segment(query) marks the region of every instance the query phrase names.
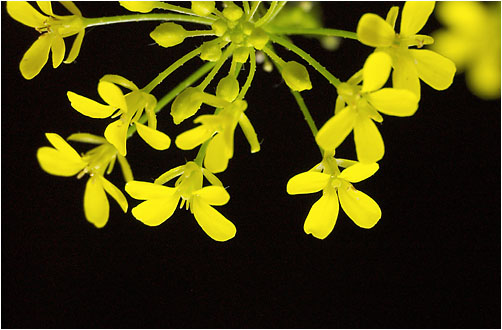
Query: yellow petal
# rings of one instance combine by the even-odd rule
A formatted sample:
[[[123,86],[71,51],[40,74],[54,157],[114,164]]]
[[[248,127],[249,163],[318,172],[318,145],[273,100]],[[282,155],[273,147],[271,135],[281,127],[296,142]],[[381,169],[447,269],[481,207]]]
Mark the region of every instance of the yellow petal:
[[[82,96],[68,90],[67,96],[70,101],[73,108],[82,114],[89,117],[94,118],[106,118],[110,116],[115,112],[116,108],[108,105],[104,105],[88,98]]]
[[[100,80],[101,81],[105,81],[122,86],[123,87],[132,90],[138,90],[138,87],[131,81],[119,75],[108,74],[103,76]]]
[[[184,171],[186,166],[182,165],[177,167],[176,167],[167,171],[158,177],[154,182],[156,184],[162,185],[176,177],[181,175]]]
[[[212,129],[208,129],[205,125],[202,125],[182,133],[176,137],[175,142],[176,146],[180,149],[185,150],[190,150],[203,143],[211,137],[214,132]]]
[[[333,150],[337,148],[345,139],[353,129],[357,113],[350,108],[351,107],[347,107],[341,111],[329,120],[323,125],[319,131],[316,136],[316,140],[319,145],[325,150]]]
[[[171,217],[175,210],[179,199],[179,195],[175,194],[166,198],[155,199],[151,199],[144,202],[140,204],[136,207],[132,209],[132,213],[134,217],[142,222],[146,225],[151,226],[158,226]]]
[[[128,206],[128,204],[126,198],[122,192],[114,185],[102,176],[97,176],[106,192],[117,202],[124,212],[124,213],[127,212]]]
[[[230,197],[226,189],[220,186],[216,186],[207,186],[200,189],[192,193],[199,198],[202,198],[203,201],[211,205],[224,205],[229,201]]]
[[[395,29],[395,25],[398,15],[399,11],[399,7],[397,6],[393,6],[389,11],[386,18],[386,22],[394,29]]]
[[[239,119],[239,124],[251,148],[251,153],[255,153],[259,151],[260,151],[260,144],[258,140],[257,135],[254,128],[248,118],[244,113],[242,113]]]
[[[107,143],[106,139],[103,137],[88,133],[75,133],[71,135],[70,135],[67,139],[71,141],[75,141],[84,143],[95,144],[100,144]]]
[[[37,4],[42,12],[49,16],[54,16],[54,15],[50,1],[37,1]]]
[[[168,198],[175,194],[176,188],[167,187],[162,185],[148,182],[138,181],[129,181],[125,186],[125,191],[133,198],[142,200]]]
[[[222,172],[227,168],[229,159],[231,158],[229,155],[227,142],[223,134],[220,133],[215,135],[211,141],[210,141],[206,150],[206,154],[204,160],[204,167],[214,173]]]
[[[84,195],[84,210],[86,218],[89,222],[93,223],[97,228],[101,228],[105,226],[108,220],[109,214],[109,204],[105,192],[101,183],[95,176],[91,176],[87,182]]]
[[[63,38],[59,36],[54,36],[53,40],[51,45],[52,55],[53,68],[57,68],[62,62],[64,57],[65,49],[65,44]]]
[[[72,176],[76,174],[83,169],[87,164],[81,160],[76,160],[68,157],[61,152],[53,148],[47,147],[42,147],[37,150],[37,159],[42,169],[48,173],[53,175],[62,176]]]
[[[363,81],[362,92],[367,92],[374,91],[379,89],[385,84],[389,77],[391,68],[391,58],[387,53],[383,52],[377,52],[371,54],[366,61],[363,68]]]
[[[385,114],[395,116],[410,116],[414,114],[418,108],[418,100],[415,94],[408,90],[391,88],[385,88],[372,93],[367,96],[368,101],[379,111]]]
[[[349,167],[342,171],[338,178],[347,180],[354,183],[362,181],[370,177],[379,169],[379,165],[376,163],[357,163]]]
[[[79,32],[76,37],[74,41],[71,49],[66,60],[65,59],[64,63],[68,64],[73,62],[77,57],[80,51],[83,40],[85,33],[84,29],[83,31]]]
[[[17,21],[25,25],[35,28],[44,27],[44,22],[47,18],[31,6],[28,2],[24,1],[7,1],[6,6],[7,11],[10,16]]]
[[[410,50],[411,54],[415,58],[418,75],[423,81],[436,90],[443,90],[448,88],[453,81],[456,70],[455,64],[447,58],[435,52],[429,50],[421,49],[419,50]]]
[[[308,215],[304,224],[304,229],[305,233],[310,234],[319,239],[324,239],[331,233],[335,225],[339,211],[339,204],[337,194],[334,192],[324,193],[322,197],[313,205]]]
[[[346,185],[338,190],[340,203],[344,211],[353,222],[360,227],[368,229],[373,227],[381,217],[381,211],[377,203],[370,197],[362,192],[357,190],[351,185]]]
[[[46,133],[45,136],[54,147],[68,158],[73,160],[76,162],[80,161],[82,159],[79,155],[62,137],[57,134],[53,133]]]
[[[374,163],[383,158],[384,152],[384,145],[383,140],[376,126],[372,120],[365,116],[359,116],[354,127],[354,137],[358,159],[360,162],[367,163]]]
[[[115,108],[120,108],[125,114],[127,111],[127,107],[126,100],[122,92],[119,87],[112,83],[105,81],[101,80],[98,84],[98,92],[102,99],[107,103]]]
[[[74,15],[78,16],[82,16],[81,12],[80,11],[76,5],[71,1],[62,1],[61,3],[68,11]]]
[[[432,13],[434,9],[435,3],[434,1],[406,1],[402,13],[400,33],[403,36],[410,36],[415,34],[419,32],[426,23],[429,17]]]
[[[466,81],[469,88],[475,95],[483,99],[488,100],[500,98],[501,90],[501,81],[500,58],[492,55],[493,54],[486,54],[480,56],[476,62],[472,66],[470,70],[466,72]]]
[[[404,50],[406,51],[400,53],[394,60],[393,65],[394,69],[392,75],[393,87],[397,89],[405,89],[409,90],[415,94],[420,99],[420,81],[418,76],[417,69],[409,50]]]
[[[120,164],[124,179],[126,183],[134,180],[132,171],[130,166],[126,158],[123,156],[119,154],[117,156],[119,163]]]
[[[48,59],[49,53],[51,46],[53,36],[48,34],[42,34],[32,45],[27,51],[24,55],[20,63],[20,69],[21,73],[25,79],[31,79],[38,75],[43,67],[46,63]]]
[[[387,47],[391,45],[395,37],[395,32],[389,23],[387,23],[384,19],[377,15],[369,13],[363,15],[359,21],[357,28],[357,36],[359,41],[364,44],[373,47]]]
[[[217,211],[204,201],[199,198],[195,198],[193,202],[193,211],[195,218],[205,233],[209,236],[214,240],[219,241],[226,241],[234,237],[236,233],[236,229],[232,222],[227,219]]]
[[[125,156],[127,152],[126,148],[127,132],[129,125],[125,123],[120,119],[116,121],[109,124],[105,130],[104,136],[110,144],[114,145],[118,152],[123,156]]]
[[[139,123],[135,123],[138,133],[144,141],[152,147],[157,150],[164,150],[168,149],[171,143],[171,139],[165,133],[161,132]]]
[[[290,178],[287,184],[287,190],[288,194],[292,195],[299,194],[305,194],[314,193],[319,191],[326,187],[331,176],[325,173],[315,172],[304,172],[294,176]]]

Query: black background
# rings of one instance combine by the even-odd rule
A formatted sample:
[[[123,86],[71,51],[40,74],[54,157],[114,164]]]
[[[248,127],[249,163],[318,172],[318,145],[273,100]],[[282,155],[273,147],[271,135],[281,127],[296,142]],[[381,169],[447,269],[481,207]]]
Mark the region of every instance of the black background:
[[[378,201],[384,216],[372,230],[358,228],[342,211],[331,235],[323,241],[303,233],[303,223],[311,206],[321,195],[288,196],[285,188],[288,178],[317,164],[320,155],[301,114],[277,72],[266,73],[259,69],[248,95],[248,114],[262,142],[262,151],[252,155],[242,133],[237,129],[235,154],[227,171],[218,175],[231,195],[230,203],[217,209],[237,225],[237,237],[225,243],[214,242],[203,232],[189,212],[180,210],[160,227],[146,227],[111,201],[111,214],[107,226],[99,231],[84,219],[82,200],[86,179],[52,177],[40,169],[35,156],[37,148],[48,144],[43,133],[56,132],[65,137],[80,130],[101,135],[109,121],[86,118],[70,108],[65,92],[69,90],[99,100],[96,89],[99,78],[106,73],[120,74],[142,87],[167,66],[201,42],[197,38],[167,50],[154,45],[148,34],[158,23],[132,23],[87,29],[82,49],[76,63],[53,70],[50,63],[31,81],[23,80],[17,65],[37,32],[12,20],[2,7],[2,327],[413,327],[500,327],[500,101],[484,102],[471,95],[465,86],[464,75],[458,75],[450,89],[439,93],[422,83],[422,99],[417,114],[409,118],[386,117],[380,128],[387,149],[377,174],[355,186]],[[136,136],[128,141],[128,157],[137,180],[151,181],[165,171],[194,158],[195,152],[179,152],[174,146],[165,152],[154,151]],[[307,50],[340,79],[347,80],[362,64],[372,49],[351,40],[343,41],[339,52],[324,51],[317,41],[294,36],[295,43]],[[326,26],[354,31],[362,13],[373,12],[385,17],[391,3],[335,3],[323,3]],[[332,115],[336,93],[324,78],[309,68],[314,90],[302,93],[319,126]],[[118,3],[86,3],[78,3],[84,16],[95,17],[127,13]],[[160,98],[202,62],[198,58],[153,91]],[[175,128],[167,110],[158,114],[159,128],[172,137],[193,126],[190,120]],[[337,152],[339,157],[356,157],[351,136]],[[421,33],[428,34],[439,26],[433,17]],[[300,61],[298,57],[277,47],[283,59]],[[115,170],[110,179],[120,185],[120,170]],[[72,144],[80,151],[86,151],[86,145]],[[130,208],[139,203],[128,197]]]

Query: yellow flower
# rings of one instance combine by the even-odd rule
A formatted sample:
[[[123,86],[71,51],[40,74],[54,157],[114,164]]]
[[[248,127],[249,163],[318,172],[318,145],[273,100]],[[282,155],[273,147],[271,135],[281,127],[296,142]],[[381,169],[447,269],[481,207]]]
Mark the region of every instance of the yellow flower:
[[[43,13],[49,16],[43,15],[25,1],[8,1],[6,8],[10,16],[14,19],[25,25],[35,28],[41,34],[24,55],[20,63],[20,69],[21,73],[25,79],[32,79],[38,74],[47,62],[50,50],[52,53],[52,64],[55,69],[62,63],[65,52],[65,44],[63,38],[77,34],[72,47],[65,63],[70,63],[74,61],[79,53],[85,32],[85,28],[80,10],[76,7],[74,3],[69,1],[61,1],[61,4],[74,15],[63,16],[55,15],[52,10],[52,6],[50,1],[37,1],[37,3]]]
[[[157,102],[153,95],[146,93],[141,90],[132,82],[118,75],[105,75],[100,81],[98,85],[98,92],[107,105],[102,104],[82,96],[70,91],[67,94],[73,108],[84,115],[94,118],[103,118],[120,116],[120,118],[107,126],[104,134],[109,143],[115,146],[121,155],[125,156],[127,152],[126,148],[127,132],[130,125],[135,124],[137,130],[142,139],[152,147],[158,150],[164,150],[170,147],[170,138],[165,134],[156,130],[157,122],[154,110]],[[138,122],[144,110],[148,118],[148,127]],[[132,91],[128,94],[124,95],[118,85]],[[114,114],[118,109],[118,113]]]
[[[239,92],[239,86],[237,80],[231,76],[227,76],[220,81],[217,87],[216,96],[199,91],[191,98],[201,101],[197,105],[197,109],[202,102],[219,108],[214,115],[201,115],[194,120],[194,123],[200,123],[201,125],[178,135],[175,141],[177,147],[183,150],[190,150],[210,139],[206,152],[204,160],[204,166],[210,171],[216,173],[224,171],[227,168],[229,159],[233,157],[233,147],[234,133],[238,123],[240,125],[251,147],[251,153],[258,152],[260,148],[256,133],[248,118],[244,113],[247,107],[247,103],[242,100],[235,100]],[[173,104],[173,110],[177,111],[177,106]],[[189,93],[194,93],[194,91],[189,91]],[[180,111],[174,113],[182,113]]]
[[[408,49],[412,46],[422,47],[427,44],[431,44],[435,41],[429,36],[417,34],[426,23],[434,8],[435,3],[426,1],[409,1],[404,4],[401,22],[400,33],[395,33],[394,28],[398,13],[398,7],[391,7],[386,20],[377,15],[369,13],[362,16],[358,24],[357,31],[358,39],[364,44],[372,47],[376,47],[376,51],[386,52],[392,57],[393,77],[393,87],[401,89],[408,89],[420,97],[420,79],[436,90],[444,90],[451,85],[456,70],[455,65],[451,60],[430,50],[422,49]]]
[[[292,195],[313,193],[323,191],[322,197],[312,206],[304,224],[304,231],[319,239],[324,239],[330,234],[334,227],[339,213],[339,204],[351,220],[360,227],[368,229],[373,227],[381,217],[381,211],[378,205],[373,199],[362,192],[355,189],[352,184],[363,180],[373,175],[379,168],[378,163],[366,164],[335,158],[331,156],[325,156],[322,162],[309,171],[296,175],[289,180],[287,186],[287,192]],[[348,167],[340,173],[338,166]]]
[[[500,2],[463,2],[441,2],[438,7],[436,15],[439,20],[447,28],[435,32],[433,35],[435,42],[432,49],[453,60],[459,70],[465,70],[467,86],[474,94],[483,99],[494,99],[500,97],[501,75],[501,17]]]
[[[86,133],[79,133],[71,135],[68,139],[79,142],[98,144],[100,145],[81,156],[61,137],[57,134],[53,133],[46,133],[47,138],[53,147],[42,147],[37,150],[37,158],[42,169],[48,173],[53,175],[69,177],[78,174],[77,178],[81,178],[85,173],[89,174],[89,179],[86,185],[84,196],[84,210],[86,219],[98,228],[104,227],[108,221],[109,213],[109,204],[105,192],[109,194],[117,202],[124,212],[127,212],[128,204],[126,198],[118,188],[106,179],[104,178],[104,174],[110,174],[113,169],[117,157],[126,181],[133,180],[132,173],[126,159],[118,154],[116,149],[103,138],[98,136]]]
[[[206,234],[216,241],[225,241],[235,237],[236,229],[232,223],[210,205],[223,205],[227,203],[230,197],[219,179],[210,172],[193,162],[189,162],[184,165],[171,169],[156,179],[154,183],[135,181],[127,182],[125,190],[132,198],[146,200],[131,210],[133,216],[148,226],[158,226],[172,216],[181,197],[180,209],[186,204],[186,210],[190,209],[196,220]],[[179,176],[173,188],[162,185]],[[212,185],[203,187],[203,177],[205,177]]]
[[[337,89],[339,95],[336,103],[335,116],[330,119],[323,125],[316,136],[316,140],[320,147],[328,151],[334,151],[345,139],[353,129],[358,161],[366,163],[373,163],[379,161],[384,156],[384,145],[382,137],[373,121],[382,122],[382,118],[378,111],[388,115],[397,116],[412,116],[418,108],[418,99],[410,90],[391,88],[382,88],[389,76],[391,68],[391,59],[385,52],[377,52],[370,55],[366,61],[362,70],[354,75],[347,83],[342,83]],[[362,80],[362,86],[357,84]]]

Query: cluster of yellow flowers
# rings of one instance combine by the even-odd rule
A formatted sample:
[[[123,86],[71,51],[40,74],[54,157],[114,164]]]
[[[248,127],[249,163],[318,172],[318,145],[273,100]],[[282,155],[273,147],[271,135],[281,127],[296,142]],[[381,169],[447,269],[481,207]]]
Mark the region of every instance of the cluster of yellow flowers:
[[[451,85],[457,68],[452,60],[432,50],[422,48],[435,42],[432,37],[418,34],[434,10],[435,2],[406,2],[403,9],[399,34],[395,30],[399,7],[392,7],[385,19],[370,13],[362,15],[355,32],[324,28],[306,7],[298,11],[299,6],[286,6],[286,1],[274,1],[270,3],[242,1],[242,7],[227,1],[218,7],[214,1],[194,2],[187,8],[158,1],[120,1],[123,7],[135,13],[128,15],[86,19],[72,2],[61,2],[71,15],[55,16],[50,2],[37,2],[42,14],[25,1],[7,3],[7,11],[12,18],[39,31],[40,36],[25,54],[20,63],[21,74],[27,79],[33,79],[46,64],[50,51],[54,69],[62,63],[65,52],[64,38],[77,35],[65,63],[71,63],[78,55],[86,28],[114,23],[158,20],[162,22],[149,34],[158,46],[167,48],[181,44],[188,37],[212,37],[173,63],[142,88],[122,76],[107,73],[98,81],[97,90],[103,102],[98,102],[72,91],[66,92],[71,107],[83,115],[93,118],[115,118],[107,126],[102,137],[86,133],[73,134],[66,140],[99,145],[80,156],[60,135],[51,132],[45,135],[53,147],[43,147],[38,150],[37,157],[42,169],[51,174],[60,176],[89,175],[84,196],[84,208],[86,219],[100,229],[107,223],[109,215],[108,193],[126,213],[129,204],[122,191],[105,178],[105,174],[110,174],[118,158],[125,181],[125,190],[132,198],[144,201],[132,209],[132,215],[147,226],[157,226],[173,215],[177,207],[189,209],[206,234],[216,241],[227,241],[235,236],[237,227],[212,207],[226,204],[231,197],[215,174],[226,170],[234,154],[234,133],[239,124],[253,154],[261,149],[257,134],[245,112],[255,110],[244,98],[254,79],[258,54],[269,65],[274,64],[295,97],[321,151],[321,162],[308,171],[293,176],[287,184],[287,192],[292,195],[322,192],[322,196],[311,208],[304,225],[305,232],[323,240],[333,230],[340,206],[355,224],[363,228],[371,228],[379,221],[382,213],[377,203],[364,193],[355,189],[353,184],[371,177],[378,169],[385,150],[383,140],[374,122],[383,122],[382,114],[394,116],[412,116],[417,110],[421,95],[420,80],[437,90],[444,90]],[[171,117],[176,125],[197,114],[201,109],[214,108],[214,113],[198,115],[194,121],[197,126],[178,135],[174,141],[177,148],[183,150],[200,149],[195,159],[167,171],[152,182],[135,181],[127,159],[127,140],[136,133],[155,150],[165,150],[171,147],[171,137],[158,130],[156,114],[171,101]],[[375,49],[362,66],[348,81],[342,82],[306,52],[295,45],[287,38],[287,34],[298,34],[350,38]],[[300,92],[312,89],[309,73],[306,66],[296,61],[285,61],[274,51],[277,44],[301,58],[333,85],[338,96],[333,116],[318,130]],[[195,57],[207,62],[190,75],[160,101],[151,92],[172,73]],[[335,151],[353,130],[358,161],[335,158]],[[206,29],[189,31],[175,21],[202,24]],[[215,94],[205,91],[218,74],[224,76],[216,82]],[[243,84],[239,83],[239,74],[248,71]],[[223,73],[223,66],[229,61],[228,73]],[[385,86],[392,73],[392,87]],[[164,185],[177,177],[173,187]],[[240,69],[249,62],[249,70]]]

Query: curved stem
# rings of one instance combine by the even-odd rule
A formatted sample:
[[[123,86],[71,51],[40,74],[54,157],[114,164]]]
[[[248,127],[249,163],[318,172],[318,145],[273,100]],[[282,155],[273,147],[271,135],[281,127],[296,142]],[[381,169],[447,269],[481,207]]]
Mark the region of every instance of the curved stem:
[[[201,49],[201,47],[199,47],[179,59],[162,72],[153,80],[145,87],[143,88],[144,92],[149,93],[157,86],[168,76],[177,69],[179,68],[188,61],[196,56],[200,53]]]
[[[291,51],[295,53],[302,58],[307,62],[322,75],[336,88],[341,82],[339,79],[334,76],[323,66],[317,61],[313,58],[307,53],[286,39],[276,35],[270,33],[270,38],[273,42],[277,43]]]
[[[253,49],[250,53],[250,67],[247,79],[240,92],[238,96],[237,95],[237,99],[243,99],[247,92],[250,87],[253,80],[256,69],[256,65],[255,50]]]
[[[258,27],[266,23],[271,18],[278,3],[278,1],[273,1],[269,8],[268,9],[265,15],[258,20],[255,24],[255,27]]]
[[[313,35],[332,36],[345,38],[357,40],[357,34],[354,32],[336,29],[322,28],[291,28],[273,27],[274,26],[265,28],[266,31],[273,34],[296,35]]]
[[[156,13],[152,14],[141,14],[125,15],[105,17],[95,18],[82,18],[84,23],[85,27],[99,26],[112,24],[123,23],[146,21],[171,21],[188,22],[208,25],[212,24],[214,20],[202,17],[194,16],[190,16],[182,14],[161,14]]]
[[[252,4],[250,12],[248,16],[248,21],[251,21],[259,6],[261,2],[262,1],[252,1]]]

